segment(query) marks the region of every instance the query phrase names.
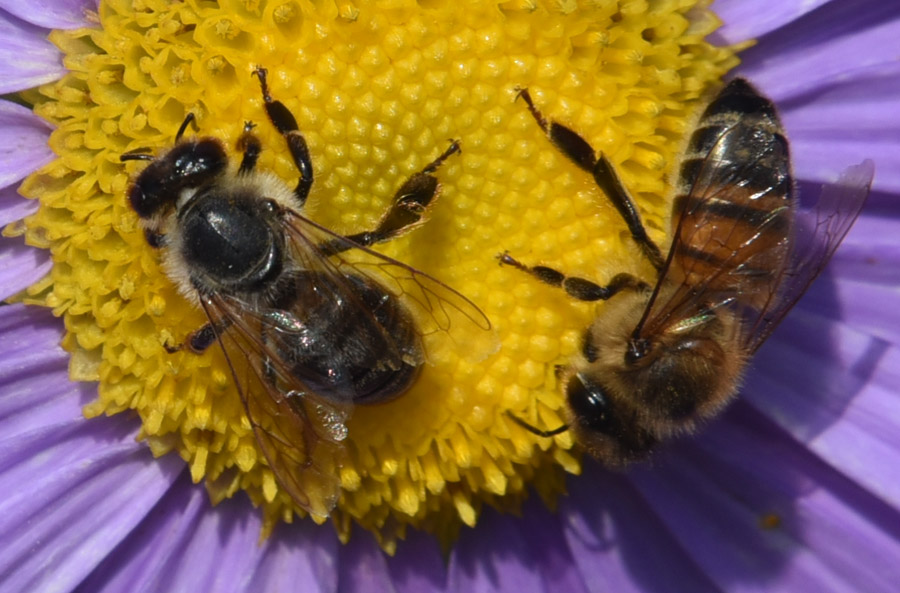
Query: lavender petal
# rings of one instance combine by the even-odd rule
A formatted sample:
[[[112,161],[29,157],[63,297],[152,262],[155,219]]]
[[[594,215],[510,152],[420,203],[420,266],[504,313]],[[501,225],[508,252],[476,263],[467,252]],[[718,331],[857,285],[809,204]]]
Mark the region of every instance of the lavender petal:
[[[52,263],[48,252],[24,245],[21,238],[8,238],[0,237],[0,300],[4,300],[16,294],[42,278],[52,269]]]
[[[0,10],[0,86],[0,93],[10,93],[34,87],[57,80],[65,74],[59,50],[46,39],[48,30],[35,26]]]
[[[47,144],[51,127],[27,108],[7,101],[0,100],[0,127],[4,132],[4,141],[0,149],[0,188],[4,188],[18,181],[45,164],[49,163],[55,157]]]
[[[788,0],[767,3],[763,9],[759,3],[747,2],[743,0],[716,0],[710,8],[724,23],[713,35],[713,39],[720,40],[721,45],[734,44],[745,40],[758,38],[772,31],[788,25],[799,18],[831,0]]]
[[[15,0],[0,0],[0,9],[32,24],[49,29],[72,29],[91,25],[88,14],[89,10],[96,13],[98,6],[98,0],[36,0],[26,3]]]
[[[137,423],[120,418],[83,419],[80,408],[91,396],[95,386],[70,384],[67,375],[67,356],[57,347],[61,327],[45,310],[12,305],[0,307],[0,331],[4,337],[0,361],[0,473],[0,533],[5,544],[0,552],[0,574],[4,574],[4,586],[12,591],[71,590],[116,546],[163,494],[183,464],[173,457],[154,461],[145,446],[134,441]]]
[[[526,507],[523,519],[489,510],[484,512],[477,527],[463,532],[452,553],[449,567],[448,589],[454,592],[478,592],[543,593],[562,590],[578,593],[589,591],[577,566],[563,536],[561,522],[537,501],[532,501]]]
[[[28,200],[19,195],[15,189],[11,187],[0,189],[0,228],[11,222],[19,220],[37,211],[39,205],[37,201],[33,200]]]
[[[638,469],[629,474],[638,490],[694,562],[720,590],[812,591],[888,593],[900,580],[900,569],[895,560],[900,552],[900,516],[897,511],[820,459],[746,404],[739,403],[731,408],[698,439],[685,439],[658,460],[655,467]],[[681,590],[675,585],[669,591]]]

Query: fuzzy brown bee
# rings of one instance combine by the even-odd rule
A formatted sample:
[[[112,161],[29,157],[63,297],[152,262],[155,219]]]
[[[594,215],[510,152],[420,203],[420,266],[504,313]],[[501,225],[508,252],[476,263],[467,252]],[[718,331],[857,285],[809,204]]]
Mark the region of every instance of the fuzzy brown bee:
[[[301,177],[293,189],[271,172],[256,168],[262,145],[247,122],[237,147],[243,156],[238,166],[230,164],[223,142],[213,137],[183,138],[193,116],[186,117],[171,149],[155,158],[142,150],[122,154],[122,160],[151,160],[129,189],[129,201],[141,220],[148,243],[161,250],[164,269],[183,295],[206,313],[209,323],[188,335],[185,347],[198,354],[218,342],[222,347],[261,450],[278,481],[298,506],[321,518],[329,514],[341,493],[338,473],[343,454],[348,415],[355,405],[380,403],[403,395],[417,378],[435,339],[467,341],[467,334],[489,331],[490,323],[477,306],[443,282],[368,247],[395,238],[422,224],[440,189],[435,173],[446,159],[460,151],[458,141],[403,184],[376,229],[347,236],[338,235],[300,214],[313,183],[313,167],[307,145],[290,110],[269,95],[264,68],[253,72],[258,77],[267,117],[284,138]]]
[[[629,274],[618,274],[605,286],[543,266],[528,267],[505,253],[499,256],[501,264],[511,265],[584,301],[612,299],[586,333],[580,357],[559,374],[565,388],[570,424],[544,432],[513,416],[520,425],[544,437],[572,428],[579,442],[593,455],[609,465],[618,466],[647,456],[663,439],[694,430],[699,423],[717,414],[735,395],[748,360],[823,269],[857,217],[867,197],[874,171],[871,160],[846,170],[835,185],[825,187],[815,211],[815,228],[799,225],[788,143],[774,105],[743,79],[729,82],[705,108],[691,137],[679,172],[671,226],[672,242],[665,257],[645,231],[636,206],[608,160],[571,129],[543,118],[526,90],[519,91],[539,125],[564,155],[590,174],[622,215],[633,237],[658,273],[650,283]]]

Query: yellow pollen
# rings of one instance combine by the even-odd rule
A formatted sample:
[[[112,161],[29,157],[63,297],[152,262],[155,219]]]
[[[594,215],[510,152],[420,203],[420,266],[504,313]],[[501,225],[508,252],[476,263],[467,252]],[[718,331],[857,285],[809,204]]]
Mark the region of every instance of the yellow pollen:
[[[30,95],[36,112],[57,126],[50,143],[59,158],[26,180],[21,192],[40,201],[39,211],[25,222],[28,243],[51,250],[54,263],[50,278],[31,288],[29,301],[46,306],[65,319],[64,347],[72,354],[72,379],[98,381],[98,399],[84,407],[88,417],[134,409],[143,421],[141,435],[156,456],[174,451],[187,461],[194,482],[204,481],[214,503],[243,490],[262,508],[269,527],[300,513],[265,462],[221,351],[215,346],[202,354],[164,349],[205,324],[204,314],[182,298],[161,267],[159,251],[149,247],[126,197],[129,179],[146,164],[119,162],[122,153],[142,146],[157,154],[171,145],[186,113],[196,114],[199,135],[221,138],[236,161],[235,145],[246,121],[254,122],[263,147],[259,165],[294,185],[299,175],[283,140],[266,117],[253,68],[267,67],[271,93],[295,115],[310,150],[316,178],[304,214],[341,235],[372,229],[400,185],[458,139],[463,149],[436,171],[442,190],[424,226],[375,249],[441,279],[476,303],[492,322],[497,351],[474,357],[465,344],[452,344],[431,359],[410,392],[386,404],[356,407],[348,425],[347,458],[338,472],[343,491],[331,518],[344,541],[353,523],[373,531],[388,551],[409,526],[431,530],[448,543],[461,525],[475,525],[484,504],[514,511],[532,488],[549,502],[564,489],[564,474],[581,471],[571,434],[541,439],[509,421],[510,411],[538,427],[555,428],[567,420],[554,368],[571,360],[599,306],[580,302],[496,261],[504,250],[525,263],[546,265],[603,283],[618,272],[650,273],[615,211],[591,179],[552,146],[516,93],[526,87],[544,116],[572,128],[609,157],[636,198],[651,236],[664,245],[668,218],[667,183],[699,99],[737,62],[733,48],[717,48],[703,39],[719,25],[704,1],[680,0],[445,2],[377,1],[209,3],[100,0],[98,28],[52,33],[70,73]]]

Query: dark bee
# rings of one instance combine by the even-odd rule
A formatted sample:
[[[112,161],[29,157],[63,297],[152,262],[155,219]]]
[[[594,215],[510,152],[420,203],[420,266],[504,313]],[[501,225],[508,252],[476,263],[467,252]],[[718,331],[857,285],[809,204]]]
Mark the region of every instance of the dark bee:
[[[734,396],[749,359],[828,262],[857,217],[867,196],[875,168],[870,160],[846,170],[836,184],[825,188],[817,207],[814,231],[797,224],[797,206],[787,141],[774,105],[741,78],[728,83],[705,109],[691,138],[680,168],[671,226],[673,240],[665,257],[646,232],[633,201],[608,160],[571,129],[543,118],[526,90],[519,91],[534,118],[555,146],[569,159],[591,174],[622,216],[633,237],[658,274],[653,283],[628,274],[618,274],[605,286],[542,266],[529,267],[502,253],[500,263],[511,265],[586,302],[613,298],[587,331],[580,358],[559,373],[565,389],[570,424],[544,432],[513,416],[521,426],[544,437],[572,428],[579,442],[598,459],[613,466],[646,457],[660,441],[695,429],[698,423],[717,414]]]
[[[243,157],[236,168],[230,163],[223,143],[215,138],[183,138],[194,117],[190,114],[178,130],[173,148],[155,158],[141,150],[123,154],[122,160],[150,160],[150,164],[136,177],[127,197],[141,220],[149,245],[161,249],[164,269],[182,294],[206,313],[209,323],[189,335],[184,346],[199,354],[217,341],[223,349],[259,445],[277,480],[299,506],[315,516],[326,517],[338,500],[340,485],[338,477],[349,411],[355,405],[385,402],[405,393],[417,378],[434,338],[451,340],[491,328],[479,307],[441,282],[413,268],[369,249],[372,244],[391,240],[422,224],[440,189],[434,174],[446,159],[461,150],[457,142],[399,187],[390,207],[373,231],[341,236],[299,214],[313,184],[313,167],[307,145],[290,110],[269,95],[264,68],[253,72],[258,77],[268,119],[283,136],[301,176],[293,189],[272,173],[256,168],[262,145],[247,122],[237,146]]]

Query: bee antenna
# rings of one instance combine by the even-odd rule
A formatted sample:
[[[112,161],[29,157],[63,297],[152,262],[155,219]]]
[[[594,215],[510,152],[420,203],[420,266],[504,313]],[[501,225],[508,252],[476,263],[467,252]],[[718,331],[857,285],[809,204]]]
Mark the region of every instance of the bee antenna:
[[[517,425],[538,436],[546,438],[554,436],[562,433],[569,429],[569,424],[564,424],[552,430],[542,430],[535,427],[508,411],[505,414],[512,419]]]
[[[192,112],[188,112],[184,120],[178,129],[175,136],[175,141],[178,142],[182,137],[186,131],[188,126],[191,125],[194,130],[197,131],[196,115]]]

